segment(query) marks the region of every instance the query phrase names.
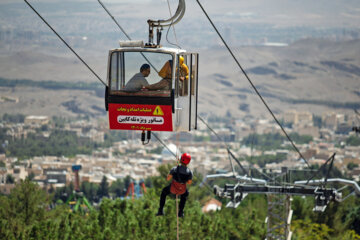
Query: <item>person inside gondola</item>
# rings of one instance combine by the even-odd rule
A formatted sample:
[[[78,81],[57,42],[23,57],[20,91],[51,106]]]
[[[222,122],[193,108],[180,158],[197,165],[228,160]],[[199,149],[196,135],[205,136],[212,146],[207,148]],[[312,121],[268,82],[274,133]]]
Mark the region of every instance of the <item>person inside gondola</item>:
[[[150,65],[148,64],[143,64],[140,68],[140,72],[135,74],[132,78],[128,81],[123,90],[128,91],[139,91],[144,87],[148,86],[149,84],[147,80],[146,81],[146,77],[148,77],[150,73]]]
[[[173,60],[168,60],[161,69],[158,74],[158,75],[163,78],[157,83],[146,86],[145,89],[152,90],[170,90],[171,88],[172,70]],[[179,76],[180,81],[183,81],[188,79],[189,75],[189,70],[187,66],[184,62],[184,58],[181,56],[179,57],[180,73],[180,78]]]
[[[191,160],[191,155],[187,153],[183,153],[180,159],[180,165],[173,168],[171,170],[167,177],[168,181],[172,180],[171,184],[164,188],[163,188],[160,199],[160,205],[158,211],[157,216],[163,216],[164,214],[163,210],[166,200],[167,195],[172,194],[170,193],[180,196],[180,200],[178,216],[180,217],[184,217],[184,209],[187,198],[189,193],[186,187],[187,184],[191,184],[193,175],[192,171],[187,167]]]

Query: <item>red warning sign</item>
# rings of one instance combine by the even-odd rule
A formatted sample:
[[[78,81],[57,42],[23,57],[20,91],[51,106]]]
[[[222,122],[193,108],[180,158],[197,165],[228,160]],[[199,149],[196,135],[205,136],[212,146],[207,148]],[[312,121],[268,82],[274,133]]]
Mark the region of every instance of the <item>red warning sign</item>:
[[[161,131],[172,131],[172,105],[151,105],[129,104],[109,104],[109,121],[110,129],[131,130]]]

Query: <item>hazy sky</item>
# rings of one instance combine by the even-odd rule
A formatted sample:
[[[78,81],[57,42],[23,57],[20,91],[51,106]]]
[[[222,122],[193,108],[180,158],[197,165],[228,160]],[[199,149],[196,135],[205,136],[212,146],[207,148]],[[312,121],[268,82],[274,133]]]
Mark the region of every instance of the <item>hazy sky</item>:
[[[256,22],[263,22],[277,24],[280,26],[297,25],[316,25],[326,27],[332,26],[355,27],[359,27],[360,21],[360,1],[356,0],[273,0],[224,0],[220,1],[210,0],[202,0],[201,2],[214,19],[225,21],[238,21],[243,23]],[[169,16],[167,0],[105,0],[102,2],[109,7],[109,8],[117,18],[131,17],[135,17],[140,20],[150,18],[164,18]],[[76,5],[80,5],[87,10],[94,12],[102,9],[96,0],[34,0],[29,2],[40,9],[47,4],[56,3],[60,4],[58,8],[52,10],[63,12],[66,17],[66,11],[71,11],[71,8],[77,9]],[[204,18],[196,0],[186,0],[187,9],[185,17],[188,19]],[[20,3],[23,8],[27,8],[25,2],[20,0],[0,0],[1,9],[0,14],[7,10],[8,3],[15,4]],[[169,0],[173,10],[174,12],[179,1],[175,0]],[[42,13],[44,14],[51,13],[51,11]]]

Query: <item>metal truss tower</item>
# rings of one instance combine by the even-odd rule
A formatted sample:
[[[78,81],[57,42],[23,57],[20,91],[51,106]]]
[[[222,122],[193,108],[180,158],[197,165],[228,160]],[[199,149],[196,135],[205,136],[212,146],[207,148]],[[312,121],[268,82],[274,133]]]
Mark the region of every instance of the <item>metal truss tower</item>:
[[[290,240],[292,233],[290,228],[292,215],[291,204],[292,199],[290,195],[267,194],[268,209],[267,213],[267,217],[265,221],[267,227],[266,240],[275,240],[279,239],[284,240]]]
[[[312,211],[320,212],[324,212],[330,201],[334,201],[341,202],[353,195],[360,196],[360,188],[356,182],[351,180],[336,178],[332,179],[324,178],[317,180],[306,180],[291,182],[288,169],[283,168],[279,176],[270,176],[268,180],[260,179],[244,176],[235,176],[233,173],[208,175],[203,181],[204,182],[210,179],[223,178],[233,179],[238,182],[235,184],[225,184],[224,188],[214,185],[214,192],[217,196],[230,199],[226,206],[232,208],[238,207],[243,199],[249,194],[266,194],[268,203],[267,216],[265,221],[267,226],[266,240],[273,240],[277,239],[290,240],[292,236],[291,228],[291,221],[293,212],[291,208],[292,196],[312,196],[315,200],[315,206]],[[342,191],[348,186],[353,188],[353,192],[344,197]],[[337,186],[346,185],[338,189],[327,186],[334,184]]]

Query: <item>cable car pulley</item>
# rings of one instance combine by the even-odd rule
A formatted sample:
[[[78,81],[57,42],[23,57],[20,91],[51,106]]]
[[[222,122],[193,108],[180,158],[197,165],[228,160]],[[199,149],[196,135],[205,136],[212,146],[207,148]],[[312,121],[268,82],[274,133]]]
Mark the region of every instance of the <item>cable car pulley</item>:
[[[186,6],[185,5],[185,0],[179,0],[179,4],[177,9],[174,15],[170,18],[166,20],[152,20],[150,19],[147,21],[149,26],[149,37],[148,41],[150,41],[144,46],[148,47],[152,47],[157,48],[155,47],[160,47],[161,38],[162,34],[162,31],[164,27],[169,27],[179,22],[183,17],[185,13]],[[156,28],[156,45],[153,40],[154,36],[154,28]]]

